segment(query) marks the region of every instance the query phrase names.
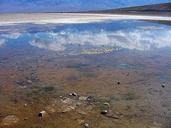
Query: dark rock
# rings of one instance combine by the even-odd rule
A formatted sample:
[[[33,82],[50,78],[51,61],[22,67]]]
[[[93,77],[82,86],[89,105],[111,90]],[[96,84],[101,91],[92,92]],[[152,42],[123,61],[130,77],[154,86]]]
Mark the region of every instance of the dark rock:
[[[118,80],[117,84],[120,85],[121,84]]]
[[[160,85],[163,87],[161,88],[165,88],[165,84]]]
[[[101,113],[102,115],[106,115],[108,112],[108,110],[102,110]]]
[[[46,111],[41,111],[38,115],[38,117],[44,117],[46,115]]]
[[[32,73],[24,79],[26,79],[26,81],[36,82],[39,82],[39,79],[36,73],[34,73],[36,72]]]
[[[90,104],[92,104],[96,102],[96,99],[92,96],[88,96],[87,98],[87,102]]]
[[[74,96],[77,97],[78,95],[78,94],[74,92],[69,94],[70,96]]]

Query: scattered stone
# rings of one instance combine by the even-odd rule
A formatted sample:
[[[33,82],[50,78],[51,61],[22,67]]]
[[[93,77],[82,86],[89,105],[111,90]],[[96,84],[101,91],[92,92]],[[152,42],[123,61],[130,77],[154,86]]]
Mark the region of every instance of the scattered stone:
[[[75,110],[75,107],[71,106],[66,106],[68,107],[64,107],[62,113],[71,112],[69,111]]]
[[[23,80],[17,80],[16,83],[17,84],[21,86],[23,86],[27,85],[27,82]]]
[[[87,113],[83,111],[79,110],[78,113],[82,115],[86,115]]]
[[[61,101],[65,104],[73,104],[74,101],[72,99],[68,98],[65,99]]]
[[[87,102],[90,104],[92,104],[97,101],[95,99],[93,96],[88,96],[87,98]]]
[[[87,99],[87,97],[81,96],[79,98],[80,101],[86,101]]]
[[[78,124],[82,125],[86,122],[84,120],[78,119],[77,122],[78,120]]]
[[[107,114],[105,116],[109,118],[120,119],[118,115],[114,114],[112,110],[108,110]]]
[[[27,88],[27,86],[18,86],[22,89],[23,89]]]
[[[29,80],[25,79],[27,80],[19,80],[15,81],[16,83],[17,84],[21,86],[27,86],[28,84],[32,84],[32,82],[33,81]]]
[[[165,84],[160,85],[163,87],[161,88],[165,88]]]
[[[79,106],[83,103],[78,102],[77,101],[76,106]]]
[[[45,117],[46,113],[47,115],[46,111],[41,111],[38,115],[38,117]]]
[[[120,117],[118,115],[114,114],[112,110],[103,110],[102,109],[101,114],[109,118],[120,119]]]
[[[32,81],[31,80],[27,80],[27,83],[32,84]]]
[[[70,96],[74,96],[77,97],[78,95],[78,94],[74,92],[69,94]]]
[[[102,110],[101,113],[102,115],[106,115],[108,112],[108,110]]]
[[[120,85],[121,84],[118,80],[117,84]]]
[[[38,82],[39,80],[38,76],[37,76],[36,72],[32,72],[29,76],[26,77],[27,80],[31,80],[33,82]]]
[[[90,128],[90,127],[88,123],[85,123],[84,126],[86,128]]]
[[[13,115],[8,115],[10,116],[6,116],[2,121],[2,125],[8,126],[10,125],[17,124],[15,123],[19,122],[19,118],[17,116]]]

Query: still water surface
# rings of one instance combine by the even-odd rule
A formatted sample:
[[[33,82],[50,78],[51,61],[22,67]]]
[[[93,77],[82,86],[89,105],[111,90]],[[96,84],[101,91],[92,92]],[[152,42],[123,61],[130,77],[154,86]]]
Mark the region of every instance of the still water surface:
[[[126,21],[113,21],[99,23],[77,24],[61,24],[57,25],[51,24],[44,25],[26,24],[19,24],[7,26],[0,26],[0,123],[0,127],[4,128],[8,127],[13,128],[54,128],[58,127],[67,128],[77,128],[84,127],[85,123],[94,128],[111,128],[115,127],[120,128],[171,128],[171,46],[171,26],[151,22],[126,20]],[[42,118],[37,115],[44,110],[46,113]],[[107,109],[107,113],[100,113]],[[13,119],[6,118],[10,116]]]

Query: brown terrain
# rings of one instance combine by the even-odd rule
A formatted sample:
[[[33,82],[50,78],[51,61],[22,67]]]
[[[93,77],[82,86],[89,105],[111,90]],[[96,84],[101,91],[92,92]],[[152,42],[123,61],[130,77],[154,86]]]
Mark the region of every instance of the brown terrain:
[[[142,6],[130,7],[125,8],[113,9],[98,11],[89,11],[91,12],[104,13],[119,14],[131,14],[135,15],[133,14],[144,15],[156,15],[171,16],[171,3],[162,3],[164,4],[160,4],[146,5]]]

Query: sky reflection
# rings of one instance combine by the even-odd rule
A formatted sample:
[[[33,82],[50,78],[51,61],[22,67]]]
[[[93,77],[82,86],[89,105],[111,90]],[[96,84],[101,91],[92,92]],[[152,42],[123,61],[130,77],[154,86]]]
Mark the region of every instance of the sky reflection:
[[[171,47],[171,31],[170,27],[164,27],[163,25],[155,24],[149,25],[145,25],[144,26],[145,22],[141,22],[141,23],[135,26],[135,27],[123,27],[115,29],[107,29],[104,26],[91,29],[91,24],[86,26],[79,24],[81,25],[70,26],[59,29],[52,31],[35,32],[31,33],[21,33],[19,32],[15,33],[1,34],[0,37],[1,37],[0,44],[1,47],[6,44],[9,40],[18,40],[18,41],[22,38],[26,38],[27,42],[28,43],[32,46],[39,48],[53,51],[58,52],[64,51],[71,47],[72,46],[79,46],[82,50],[87,49],[87,46],[89,46],[88,48],[114,47],[118,47],[126,49],[133,50],[133,49],[142,51],[143,50],[151,50],[160,48]],[[121,23],[125,25],[124,26],[128,25],[129,26],[129,22],[123,22]],[[111,27],[115,27],[114,23],[112,23]],[[74,48],[71,50],[79,50]]]

